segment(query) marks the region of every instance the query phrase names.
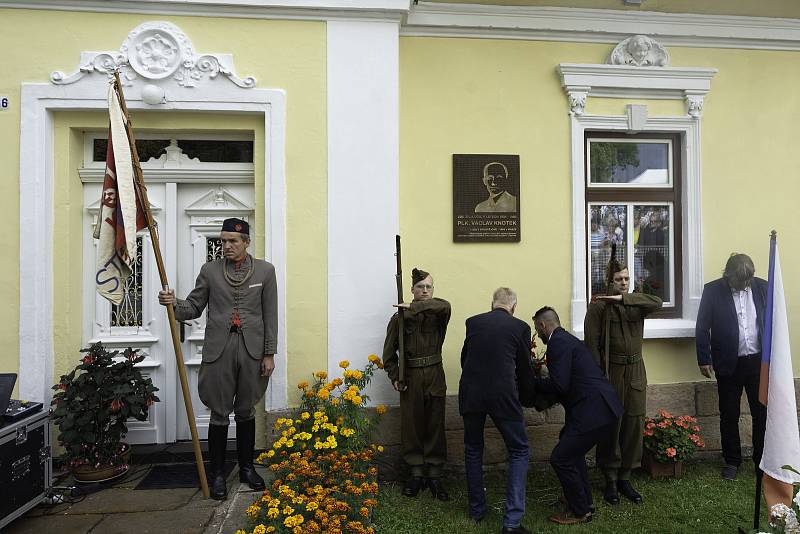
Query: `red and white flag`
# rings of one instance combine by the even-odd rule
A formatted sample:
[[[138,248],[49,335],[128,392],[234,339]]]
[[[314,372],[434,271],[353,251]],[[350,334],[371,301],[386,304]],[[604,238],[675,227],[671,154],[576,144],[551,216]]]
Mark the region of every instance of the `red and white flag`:
[[[120,105],[119,98],[111,84],[108,99],[110,122],[105,173],[100,211],[94,232],[94,236],[98,241],[96,273],[95,277],[97,290],[101,295],[118,306],[124,298],[124,284],[131,272],[131,267],[136,255],[136,232],[146,226],[146,219],[134,185],[134,177],[130,146],[125,127],[125,117]]]

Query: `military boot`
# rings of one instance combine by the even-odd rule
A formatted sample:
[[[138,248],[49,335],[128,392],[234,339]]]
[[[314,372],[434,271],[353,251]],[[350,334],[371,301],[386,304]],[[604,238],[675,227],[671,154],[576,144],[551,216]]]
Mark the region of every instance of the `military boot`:
[[[604,500],[610,504],[614,505],[619,504],[620,500],[619,494],[617,486],[617,480],[606,476],[606,483],[604,491]]]
[[[245,421],[237,422],[236,433],[239,470],[239,476],[240,482],[245,483],[252,489],[258,491],[263,491],[266,487],[263,479],[255,470],[253,463],[255,436],[255,419]]]
[[[214,425],[209,425],[208,430],[209,472],[207,476],[209,483],[210,495],[212,499],[219,500],[223,500],[227,497],[227,492],[225,476],[225,455],[226,451],[228,426]]]

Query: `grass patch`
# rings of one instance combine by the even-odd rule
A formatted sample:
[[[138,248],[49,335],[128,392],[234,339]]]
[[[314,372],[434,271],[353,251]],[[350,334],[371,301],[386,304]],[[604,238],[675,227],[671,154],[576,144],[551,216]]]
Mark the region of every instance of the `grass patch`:
[[[590,470],[596,510],[592,523],[570,527],[563,527],[548,522],[548,516],[563,509],[556,501],[561,493],[560,484],[552,471],[531,469],[528,476],[526,514],[522,523],[535,533],[568,532],[619,533],[624,532],[649,533],[735,533],[738,527],[749,528],[752,524],[753,504],[755,488],[754,470],[751,462],[745,462],[736,481],[721,480],[718,465],[709,463],[691,463],[685,467],[685,478],[652,480],[644,473],[635,473],[633,483],[645,501],[640,505],[634,505],[625,499],[617,506],[608,505],[602,498],[602,477],[596,469]],[[434,500],[428,491],[413,499],[401,496],[402,483],[384,484],[381,488],[378,507],[375,511],[376,529],[381,534],[416,534],[421,532],[439,534],[497,533],[501,530],[505,492],[505,476],[499,472],[486,475],[488,513],[479,526],[468,519],[466,485],[463,477],[452,477],[446,482],[452,502],[444,503]],[[762,503],[762,526],[766,525],[766,512]]]

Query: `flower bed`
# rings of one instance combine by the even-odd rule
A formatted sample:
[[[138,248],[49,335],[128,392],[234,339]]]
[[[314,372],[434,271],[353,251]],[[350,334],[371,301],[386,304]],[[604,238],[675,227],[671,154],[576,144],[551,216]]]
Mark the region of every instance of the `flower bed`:
[[[377,502],[377,469],[371,465],[373,458],[384,449],[370,440],[378,419],[386,407],[378,406],[372,413],[365,408],[368,397],[363,393],[375,371],[383,366],[379,358],[372,354],[364,370],[350,369],[349,361],[342,361],[343,377],[328,381],[328,373],[324,371],[314,373],[312,383],[302,382],[297,386],[303,393],[301,405],[292,417],[276,420],[275,429],[281,433],[268,451],[259,456],[257,461],[266,465],[275,474],[275,480],[246,512],[253,525],[252,534],[321,532],[326,533],[375,533],[370,517]]]
[[[660,462],[674,462],[683,461],[691,457],[697,449],[705,446],[700,434],[701,429],[697,422],[696,418],[687,415],[683,416],[674,416],[662,408],[656,418],[647,418],[645,422],[644,437],[644,447],[653,455],[654,459]]]

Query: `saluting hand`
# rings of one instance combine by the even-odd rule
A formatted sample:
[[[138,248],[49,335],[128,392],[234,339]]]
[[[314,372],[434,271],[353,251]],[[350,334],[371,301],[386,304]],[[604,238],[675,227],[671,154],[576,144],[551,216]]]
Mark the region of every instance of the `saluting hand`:
[[[159,291],[158,298],[160,304],[164,306],[170,305],[170,304],[174,305],[176,303],[176,299],[175,295],[174,290],[171,289],[167,291],[163,290]]]
[[[622,301],[622,296],[621,294],[618,294],[614,295],[604,295],[596,296],[597,300],[616,301]]]

